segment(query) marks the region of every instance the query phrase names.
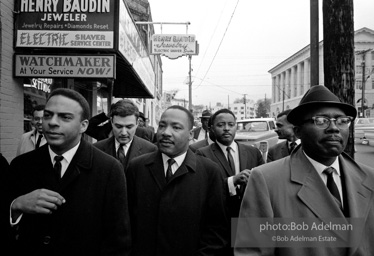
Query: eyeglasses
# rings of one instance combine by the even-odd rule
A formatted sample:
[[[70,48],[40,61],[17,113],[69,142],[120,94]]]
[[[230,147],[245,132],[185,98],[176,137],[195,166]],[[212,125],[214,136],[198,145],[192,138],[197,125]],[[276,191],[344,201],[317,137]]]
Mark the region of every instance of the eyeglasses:
[[[320,116],[315,116],[310,119],[304,120],[303,123],[307,122],[308,121],[313,120],[314,124],[319,128],[321,129],[325,129],[329,127],[331,123],[331,121],[334,121],[336,126],[340,129],[348,129],[350,125],[353,118],[348,116],[339,117],[335,118],[331,118]]]

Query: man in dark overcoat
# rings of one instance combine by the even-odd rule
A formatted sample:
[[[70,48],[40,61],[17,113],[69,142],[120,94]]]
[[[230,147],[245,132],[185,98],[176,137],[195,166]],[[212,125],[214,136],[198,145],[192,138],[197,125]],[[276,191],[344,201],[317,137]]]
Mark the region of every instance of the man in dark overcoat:
[[[88,125],[89,111],[88,102],[78,92],[68,89],[57,89],[52,91],[45,107],[43,121],[43,131],[48,143],[36,150],[22,155],[14,159],[10,165],[9,191],[6,202],[9,206],[11,214],[10,221],[16,234],[16,243],[10,255],[43,255],[47,256],[56,255],[129,255],[131,243],[131,237],[125,176],[120,163],[115,159],[97,149],[87,142],[81,139]]]
[[[180,106],[171,106],[162,114],[157,132],[158,142],[158,151],[140,156],[132,160],[127,171],[128,183],[130,216],[133,236],[133,255],[185,256],[198,255],[221,255],[223,249],[228,243],[227,218],[225,214],[222,178],[220,174],[218,165],[206,158],[196,155],[188,148],[189,141],[192,137],[193,117],[188,110]]]

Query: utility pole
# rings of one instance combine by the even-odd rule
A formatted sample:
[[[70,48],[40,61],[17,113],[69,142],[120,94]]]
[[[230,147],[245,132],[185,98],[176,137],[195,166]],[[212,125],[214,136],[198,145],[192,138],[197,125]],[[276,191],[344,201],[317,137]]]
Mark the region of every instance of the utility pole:
[[[246,113],[246,95],[248,94],[244,94],[244,118],[246,119],[247,118]]]
[[[191,71],[191,63],[192,55],[190,55],[188,56],[189,60],[189,109],[191,112],[191,114],[193,110],[192,109],[192,86]]]
[[[373,49],[369,49],[361,51],[357,54],[362,55],[362,64],[361,62],[362,68],[362,89],[361,106],[362,118],[365,118],[365,112],[364,108],[365,98],[365,92],[366,80],[365,73],[366,65],[365,61],[366,53],[372,50]]]
[[[266,101],[266,93],[265,95],[264,104],[266,112],[266,118],[268,116],[267,112],[268,112]]]
[[[311,86],[318,85],[319,83],[319,15],[318,0],[310,0],[310,70],[311,74],[310,79],[310,84]]]

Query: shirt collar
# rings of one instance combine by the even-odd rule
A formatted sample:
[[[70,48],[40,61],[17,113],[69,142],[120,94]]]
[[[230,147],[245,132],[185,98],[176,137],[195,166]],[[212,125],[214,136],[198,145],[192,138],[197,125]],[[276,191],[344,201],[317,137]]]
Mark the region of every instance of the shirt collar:
[[[296,146],[300,144],[300,139],[298,139],[294,141],[296,144]],[[290,146],[292,142],[293,141],[287,141],[289,148]]]
[[[303,152],[307,158],[311,163],[315,169],[318,173],[320,176],[326,168],[329,167],[329,166],[326,166],[318,162],[311,158],[303,151]],[[340,177],[340,171],[338,158],[337,156],[335,160],[330,166],[333,167],[336,171],[337,173]]]
[[[231,148],[233,152],[234,155],[238,150],[238,147],[236,142],[234,141],[230,144],[232,145],[226,146],[222,144],[216,140],[216,142],[220,148],[221,148],[222,152],[226,153],[226,149],[227,147],[231,147]]]
[[[115,147],[116,151],[117,151],[121,144],[116,140],[118,139],[115,139]],[[126,148],[130,148],[132,141],[133,143],[133,138],[131,141],[126,144],[121,145]]]
[[[186,152],[174,158],[172,159],[174,159],[176,164],[177,164],[177,168],[179,168],[183,162],[186,156],[187,152],[186,150]],[[168,165],[167,161],[171,158],[170,157],[163,153],[162,152],[162,157],[164,166],[168,166]]]
[[[76,153],[77,150],[80,144],[80,140],[79,143],[75,146],[69,150],[67,151],[63,154],[62,155],[64,158],[68,163],[69,164]],[[51,162],[54,163],[54,158],[57,154],[51,150],[50,146],[48,144],[48,148],[51,159]]]

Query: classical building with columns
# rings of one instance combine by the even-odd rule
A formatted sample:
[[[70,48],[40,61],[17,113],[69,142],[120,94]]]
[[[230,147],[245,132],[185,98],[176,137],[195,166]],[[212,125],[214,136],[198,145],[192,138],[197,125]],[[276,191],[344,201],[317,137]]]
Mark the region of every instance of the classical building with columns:
[[[310,44],[269,70],[272,80],[272,97],[273,101],[271,105],[270,116],[275,117],[284,110],[296,107],[304,94],[310,87]],[[365,74],[364,83],[365,87],[364,94],[364,108],[367,110],[365,116],[374,116],[374,31],[365,27],[358,30],[354,33],[355,50],[356,54],[355,61],[355,100],[357,108],[361,114],[361,108],[363,72],[363,68],[365,68]],[[324,85],[323,58],[323,40],[319,44],[319,84]],[[366,54],[359,54],[366,50]]]

